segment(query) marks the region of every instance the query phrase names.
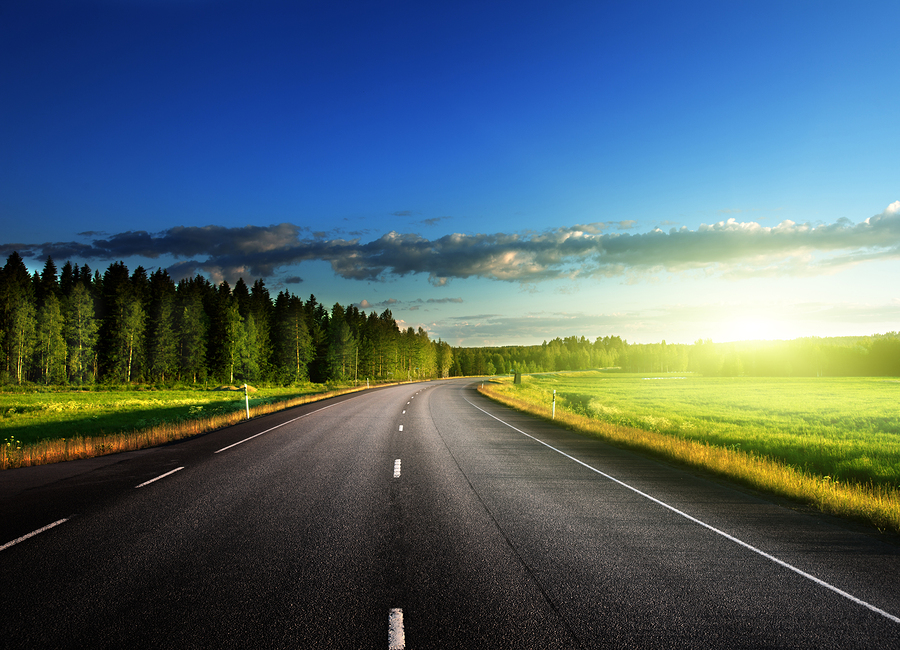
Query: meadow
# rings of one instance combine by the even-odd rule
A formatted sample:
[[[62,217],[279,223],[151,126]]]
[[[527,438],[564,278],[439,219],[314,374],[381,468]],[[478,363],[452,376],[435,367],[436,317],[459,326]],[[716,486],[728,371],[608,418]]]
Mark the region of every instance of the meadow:
[[[199,434],[246,419],[244,390],[207,390],[201,389],[165,390],[131,389],[117,390],[30,392],[0,393],[0,469],[42,464],[143,448]],[[248,397],[251,416],[260,415],[356,389],[330,390],[323,385],[309,384],[308,386],[253,389]]]
[[[554,389],[556,393],[556,416],[560,422],[626,446],[649,451],[683,463],[708,469],[752,486],[810,503],[825,511],[857,517],[900,532],[900,434],[900,381],[882,378],[728,378],[681,375],[645,375],[599,372],[581,372],[525,376],[518,386],[506,378],[486,386],[485,392],[511,405],[546,417],[551,415]],[[866,501],[850,507],[855,499]]]

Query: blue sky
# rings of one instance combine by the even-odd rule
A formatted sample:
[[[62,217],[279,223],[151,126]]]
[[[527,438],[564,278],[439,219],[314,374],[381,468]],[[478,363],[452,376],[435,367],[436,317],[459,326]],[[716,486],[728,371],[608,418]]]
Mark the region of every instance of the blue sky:
[[[873,334],[900,329],[900,132],[897,101],[900,61],[896,38],[900,7],[896,2],[551,2],[217,2],[201,0],[32,1],[0,8],[0,216],[0,255],[17,249],[31,269],[40,269],[48,255],[103,270],[113,261],[168,270],[175,279],[200,272],[215,281],[263,278],[270,289],[381,312],[388,307],[403,326],[420,327],[454,345],[532,344],[558,336],[620,336],[634,343]]]

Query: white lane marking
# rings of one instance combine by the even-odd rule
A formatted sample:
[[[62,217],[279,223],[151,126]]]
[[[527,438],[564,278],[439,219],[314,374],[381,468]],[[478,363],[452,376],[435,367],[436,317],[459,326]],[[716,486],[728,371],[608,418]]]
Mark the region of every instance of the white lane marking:
[[[402,432],[403,430],[403,425],[401,425],[403,424],[399,425],[399,431]]]
[[[876,607],[798,568],[696,518],[597,469],[500,419],[466,399],[469,404],[510,428],[588,469],[685,518],[755,553],[831,591],[896,623],[900,623],[900,618]]]
[[[0,546],[0,551],[6,550],[14,545],[26,540],[48,530],[68,521],[68,518],[64,518],[38,529]]]
[[[406,410],[404,410],[403,409],[402,414],[405,414],[406,412]]]
[[[214,452],[216,454],[225,451],[259,436],[296,421],[337,405],[338,404],[332,404],[303,415],[258,433],[218,450]]]
[[[393,478],[399,478],[401,474],[401,459],[396,459],[394,463],[394,469]]]
[[[134,488],[140,488],[166,477],[180,470],[184,469],[184,467],[179,467],[138,485]]]
[[[389,611],[388,632],[388,650],[405,650],[405,634],[403,620],[403,613],[401,608],[394,608]]]

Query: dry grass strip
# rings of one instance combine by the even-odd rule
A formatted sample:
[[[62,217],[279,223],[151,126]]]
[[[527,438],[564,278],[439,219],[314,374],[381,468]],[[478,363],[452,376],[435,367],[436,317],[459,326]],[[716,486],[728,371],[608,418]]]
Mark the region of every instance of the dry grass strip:
[[[152,447],[206,433],[244,421],[248,418],[242,401],[241,408],[234,411],[169,423],[161,423],[147,428],[121,433],[40,441],[35,443],[14,446],[0,443],[0,470],[21,467],[33,466],[86,458]],[[363,386],[305,395],[250,407],[251,418],[344,394],[366,390]]]
[[[566,411],[557,405],[555,422],[572,430],[597,437],[624,448],[651,453],[665,459],[708,471],[758,490],[794,500],[814,507],[822,512],[865,522],[885,531],[900,533],[900,492],[896,489],[867,485],[846,484],[804,472],[773,459],[735,449],[720,447],[658,433],[606,423]],[[478,390],[492,399],[518,410],[550,420],[552,411],[549,406],[534,404],[502,392],[497,385],[486,384]]]

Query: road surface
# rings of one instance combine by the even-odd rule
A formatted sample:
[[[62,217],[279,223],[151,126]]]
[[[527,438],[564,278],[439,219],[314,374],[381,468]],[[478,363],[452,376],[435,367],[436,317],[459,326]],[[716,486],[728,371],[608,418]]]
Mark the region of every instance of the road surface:
[[[471,379],[396,386],[300,407],[161,448],[51,466],[0,472],[0,647],[223,648],[900,648],[900,546],[826,517],[799,512],[749,492],[578,435],[509,410],[479,396]]]

